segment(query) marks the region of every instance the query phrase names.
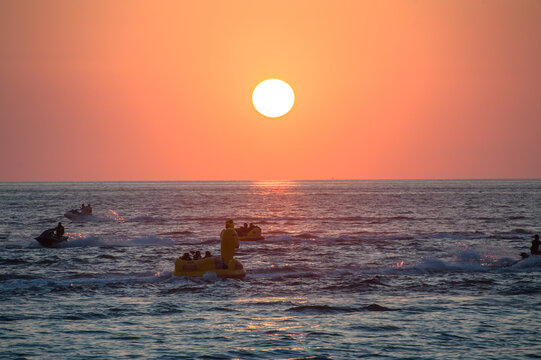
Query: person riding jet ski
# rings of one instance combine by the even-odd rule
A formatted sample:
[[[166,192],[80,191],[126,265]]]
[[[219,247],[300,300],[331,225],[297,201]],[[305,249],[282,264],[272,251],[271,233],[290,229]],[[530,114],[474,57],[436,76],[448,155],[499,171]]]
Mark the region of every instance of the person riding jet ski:
[[[67,241],[68,237],[64,236],[65,230],[61,223],[57,223],[59,224],[54,228],[46,230],[39,236],[35,238],[42,246],[48,247],[52,247],[57,245],[65,241]]]

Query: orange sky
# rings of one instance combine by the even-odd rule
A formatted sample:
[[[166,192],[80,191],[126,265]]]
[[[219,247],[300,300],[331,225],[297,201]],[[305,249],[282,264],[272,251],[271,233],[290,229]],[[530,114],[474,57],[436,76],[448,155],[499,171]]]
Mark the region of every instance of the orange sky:
[[[541,1],[413,0],[379,1],[113,1],[53,1],[5,0],[0,3],[0,180],[163,180],[453,178],[541,178]],[[253,108],[250,97],[255,86],[266,78],[279,78],[291,84],[297,99],[291,112],[280,118],[265,118]]]

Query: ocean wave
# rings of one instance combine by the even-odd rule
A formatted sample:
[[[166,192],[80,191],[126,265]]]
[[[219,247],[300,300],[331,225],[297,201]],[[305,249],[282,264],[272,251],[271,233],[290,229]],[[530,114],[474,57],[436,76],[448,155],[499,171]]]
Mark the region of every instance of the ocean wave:
[[[381,281],[379,276],[375,276],[367,279],[360,279],[356,278],[354,279],[350,279],[329,285],[323,288],[329,291],[348,291],[359,292],[374,291],[375,288],[384,287],[390,286]]]
[[[5,258],[7,259],[0,259],[0,265],[22,265],[31,263],[23,259]]]
[[[281,222],[288,222],[295,223],[300,221],[325,222],[355,222],[377,224],[399,221],[425,221],[430,218],[424,218],[399,215],[394,216],[317,216],[309,218],[298,216],[283,216],[261,217],[245,217],[239,216],[234,219],[236,223],[252,223],[262,225],[275,224]],[[223,224],[225,218],[222,216],[180,216],[169,218],[155,218],[149,215],[145,215],[125,220],[134,222],[157,221],[167,221],[190,222]]]
[[[76,321],[93,320],[108,319],[112,316],[109,313],[96,311],[86,311],[82,312],[78,312],[62,313],[62,312],[50,315],[46,315],[45,317],[50,320],[65,321],[63,320]]]
[[[376,304],[370,304],[365,306],[359,307],[340,306],[320,305],[301,305],[292,307],[286,310],[287,311],[309,314],[326,314],[349,313],[367,311],[385,312],[386,311],[398,311],[401,309],[394,309],[383,306]]]
[[[294,238],[307,239],[314,239],[318,238],[318,236],[308,233],[300,233],[302,234],[294,235],[293,236]]]
[[[492,251],[469,248],[460,251],[455,255],[453,260],[447,262],[441,259],[431,258],[423,258],[422,263],[416,264],[405,264],[403,261],[394,265],[380,269],[371,269],[371,271],[386,273],[419,274],[450,273],[453,272],[476,272],[499,271],[503,270],[508,271],[528,271],[533,270],[537,271],[541,269],[541,256],[530,257],[525,259],[519,259],[518,256],[514,257],[506,255],[498,255],[498,247],[493,247]]]
[[[522,284],[512,286],[511,288],[507,289],[504,290],[500,292],[503,295],[511,296],[526,295],[536,295],[541,294],[541,285],[538,283],[520,283]]]
[[[253,268],[247,269],[247,275],[251,278],[263,278],[272,280],[277,281],[287,279],[305,279],[318,278],[322,275],[319,272],[308,266],[297,265],[295,266],[285,264],[283,265],[272,265],[269,267],[265,267]]]
[[[413,235],[415,239],[436,239],[434,240],[441,239],[461,240],[472,239],[481,239],[489,237],[486,233],[478,231],[471,232],[444,232],[430,233]]]
[[[53,292],[64,291],[72,291],[97,289],[106,287],[129,286],[139,283],[152,283],[161,282],[170,279],[172,275],[172,271],[165,271],[163,272],[147,272],[134,276],[138,274],[122,275],[98,274],[95,276],[90,276],[67,279],[56,279],[19,275],[10,275],[0,278],[0,291],[23,292],[33,291],[37,293],[53,291]]]
[[[60,262],[60,258],[56,256],[50,256],[52,257],[43,258],[35,263],[36,265],[45,266],[46,266],[57,263],[59,260]]]
[[[163,238],[155,236],[149,236],[126,239],[106,239],[96,236],[86,236],[78,234],[79,235],[70,235],[68,241],[58,244],[57,248],[66,248],[89,247],[120,247],[143,246],[171,246],[177,244],[172,240],[167,238]],[[36,242],[31,242],[29,247],[42,247]]]
[[[184,312],[184,309],[181,308],[181,305],[168,303],[159,303],[153,307],[150,312],[151,315],[156,315],[158,316],[163,315],[167,315],[176,314]]]
[[[354,230],[348,233],[343,233],[335,235],[331,235],[327,233],[319,233],[312,231],[295,234],[279,231],[271,231],[264,233],[265,237],[265,242],[298,242],[302,241],[339,242],[351,242],[376,243],[380,244],[391,243],[398,241],[407,241],[414,240],[418,241],[435,240],[469,241],[474,240],[494,239],[496,235],[491,235],[480,231],[466,232],[443,232],[418,234],[396,233],[389,233],[378,231],[367,231],[369,230],[357,231]],[[502,238],[498,234],[496,238]],[[513,239],[517,239],[516,235]]]
[[[0,274],[0,281],[17,280],[32,280],[36,279],[36,277],[31,275],[20,274],[2,273],[4,274]]]
[[[175,242],[167,238],[162,238],[155,236],[149,236],[145,237],[142,237],[131,239],[125,242],[117,242],[118,246],[160,246],[175,245]]]
[[[290,234],[286,231],[280,230],[270,230],[265,232],[265,235],[269,236],[270,235],[285,235]]]
[[[134,222],[153,223],[163,223],[168,222],[175,219],[169,218],[153,217],[149,215],[142,215],[144,216],[139,216],[125,220],[125,222]]]
[[[531,256],[527,258],[519,261],[512,265],[513,268],[520,269],[529,270],[527,269],[541,270],[541,256]]]
[[[194,234],[193,232],[188,230],[183,230],[185,231],[173,231],[161,234],[162,235],[190,235]]]
[[[68,220],[72,222],[72,223],[76,223],[95,222],[107,222],[120,221],[124,220],[120,217],[113,217],[103,216],[92,214],[94,215],[77,216],[79,217],[72,218]],[[52,221],[50,221],[46,223],[50,223]],[[55,219],[50,219],[53,220]]]

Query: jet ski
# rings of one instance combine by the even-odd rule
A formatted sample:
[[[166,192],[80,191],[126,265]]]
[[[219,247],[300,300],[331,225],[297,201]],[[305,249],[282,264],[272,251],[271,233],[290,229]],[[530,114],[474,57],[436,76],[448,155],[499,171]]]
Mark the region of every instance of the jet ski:
[[[67,218],[71,220],[75,220],[83,218],[83,217],[92,215],[92,209],[89,207],[84,207],[80,209],[73,209],[68,211],[63,215]]]
[[[530,254],[523,252],[520,253],[521,259],[516,262],[520,262],[525,260],[529,258],[541,258],[541,254]]]
[[[245,277],[246,271],[241,263],[235,259],[231,259],[229,264],[223,264],[221,257],[209,257],[197,260],[184,260],[178,257],[175,261],[175,269],[172,275],[180,277],[184,276],[191,277],[200,277],[207,273],[215,273],[218,277],[225,278],[234,278],[241,279]]]
[[[45,230],[41,235],[35,238],[42,246],[49,247],[54,247],[63,242],[67,241],[69,237],[65,236],[60,236],[56,235],[55,230],[56,229],[48,229],[50,230]]]
[[[261,228],[258,226],[252,226],[248,228],[243,227],[237,228],[235,229],[238,235],[239,240],[244,241],[257,241],[266,239],[262,236]]]
[[[530,260],[527,259],[541,259],[541,254],[529,254],[525,252],[521,252],[520,255],[521,258],[508,264],[504,265],[504,267],[508,267],[523,263]],[[538,260],[534,260],[532,261],[536,261]]]

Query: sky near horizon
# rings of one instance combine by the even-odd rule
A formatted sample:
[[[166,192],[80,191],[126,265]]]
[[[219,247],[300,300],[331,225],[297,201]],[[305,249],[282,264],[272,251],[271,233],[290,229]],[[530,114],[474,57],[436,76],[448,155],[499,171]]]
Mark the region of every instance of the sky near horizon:
[[[541,178],[541,0],[499,0],[267,1],[71,1],[3,0],[0,5],[0,181],[201,180],[477,178]],[[267,118],[254,110],[251,94],[259,82],[273,77],[287,82],[296,94],[293,109],[281,118]]]

